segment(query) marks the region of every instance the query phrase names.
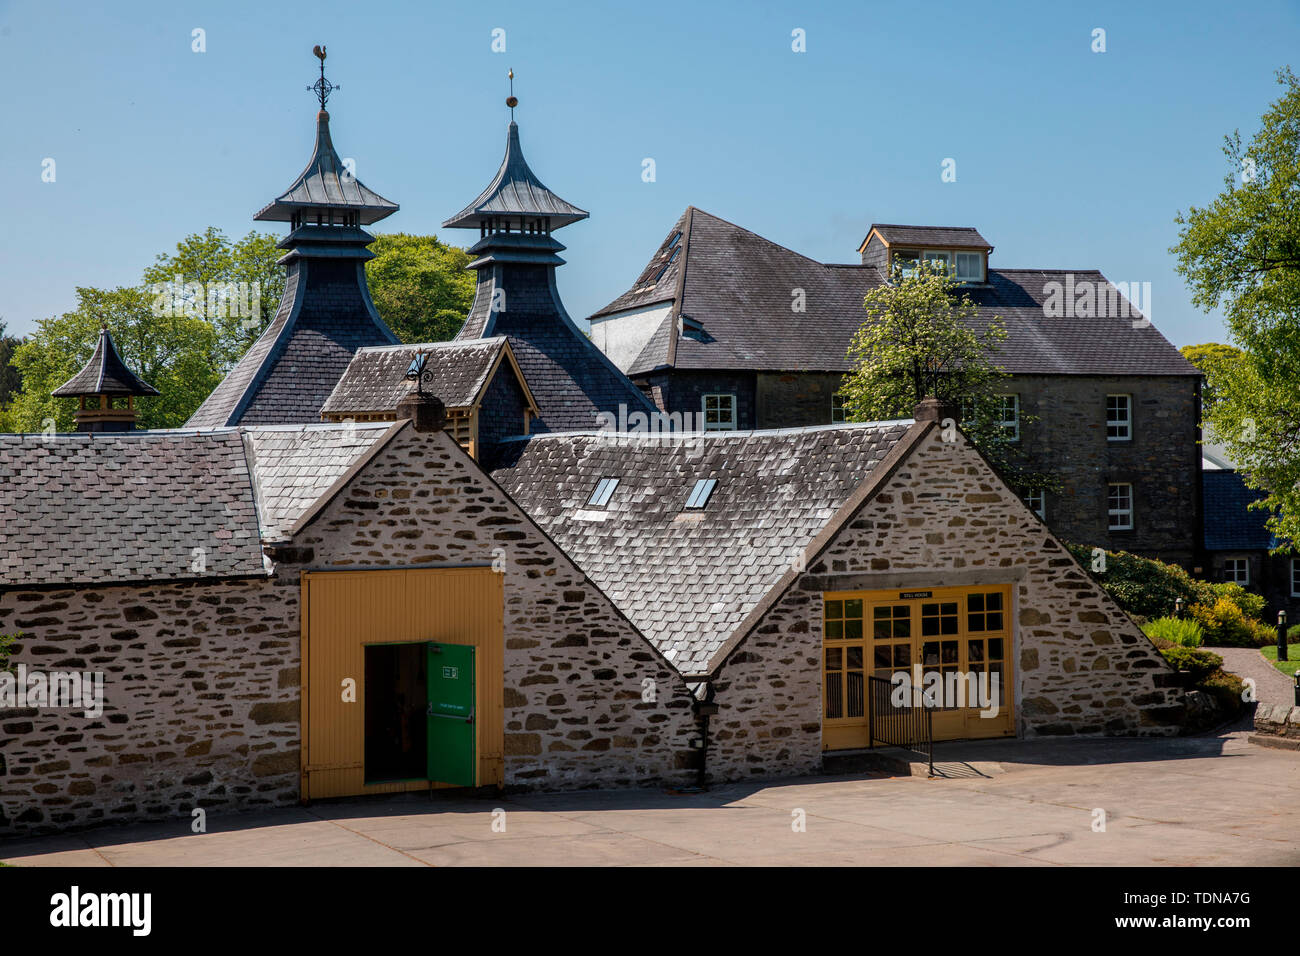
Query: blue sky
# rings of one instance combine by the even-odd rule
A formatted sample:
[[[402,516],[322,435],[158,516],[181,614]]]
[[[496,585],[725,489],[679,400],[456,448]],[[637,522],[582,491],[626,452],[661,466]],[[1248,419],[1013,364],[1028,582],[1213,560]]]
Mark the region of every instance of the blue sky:
[[[1278,91],[1273,71],[1300,58],[1300,1],[1260,0],[1236,12],[1214,3],[1075,3],[673,2],[638,3],[220,2],[0,2],[0,315],[19,334],[74,304],[74,286],[134,284],[155,255],[211,224],[236,237],[253,227],[251,215],[293,180],[311,153],[316,42],[329,46],[328,74],[341,88],[330,104],[335,144],[367,185],[402,205],[380,228],[473,240],[439,224],[477,195],[496,170],[504,146],[506,70],[514,67],[524,153],[546,185],[592,214],[558,235],[568,248],[559,287],[575,319],[591,313],[627,288],[686,205],[692,204],[822,261],[850,262],[871,221],[975,226],[994,244],[993,267],[1099,268],[1113,280],[1152,283],[1154,323],[1177,345],[1225,338],[1220,319],[1195,310],[1167,250],[1176,239],[1175,213],[1215,196],[1227,171],[1221,138],[1236,127],[1248,135]],[[956,159],[957,182],[941,182],[943,159]],[[506,53],[491,52],[493,28],[506,30]],[[1106,53],[1091,52],[1093,29],[1106,30]],[[206,53],[191,52],[192,29],[206,32]],[[642,159],[655,159],[657,181],[642,182]],[[42,160],[56,161],[56,182],[41,182]],[[806,32],[806,53],[790,50],[795,28]]]

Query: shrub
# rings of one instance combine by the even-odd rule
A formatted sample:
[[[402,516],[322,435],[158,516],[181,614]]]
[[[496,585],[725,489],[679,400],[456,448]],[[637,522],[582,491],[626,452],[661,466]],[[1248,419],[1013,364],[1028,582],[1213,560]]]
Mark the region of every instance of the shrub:
[[[1191,648],[1200,647],[1203,637],[1203,628],[1195,619],[1180,619],[1173,617],[1163,617],[1151,621],[1142,626],[1143,631],[1151,638],[1160,638],[1174,645]]]
[[[1182,598],[1188,608],[1197,603],[1214,603],[1216,596],[1211,585],[1193,578],[1180,567],[1122,552],[1105,552],[1106,568],[1104,572],[1092,572],[1092,548],[1085,545],[1068,545],[1071,552],[1083,566],[1128,614],[1149,618],[1159,618],[1173,613],[1178,598]]]
[[[1287,640],[1288,644],[1300,644],[1300,623],[1289,628],[1287,633],[1288,635]]]
[[[1166,660],[1178,671],[1190,674],[1192,681],[1197,684],[1221,670],[1223,662],[1222,657],[1209,651],[1195,648],[1172,647],[1161,651]]]
[[[1219,600],[1228,600],[1238,608],[1247,620],[1260,620],[1264,614],[1266,603],[1264,597],[1247,591],[1240,585],[1234,582],[1223,582],[1208,585],[1214,595],[1215,603]],[[1203,600],[1199,603],[1209,604],[1214,602]]]
[[[1197,604],[1192,606],[1190,613],[1203,630],[1203,643],[1210,646],[1239,647],[1256,647],[1268,643],[1267,628],[1257,622],[1247,619],[1241,608],[1228,597],[1220,597],[1212,604]]]

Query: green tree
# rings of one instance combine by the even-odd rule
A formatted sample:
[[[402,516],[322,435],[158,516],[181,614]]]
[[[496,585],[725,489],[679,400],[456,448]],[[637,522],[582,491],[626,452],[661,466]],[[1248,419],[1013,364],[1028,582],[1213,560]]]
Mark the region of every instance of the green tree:
[[[141,288],[94,289],[77,288],[78,307],[66,314],[38,321],[37,328],[16,350],[12,362],[23,377],[23,388],[10,407],[8,427],[18,431],[41,432],[51,419],[59,432],[74,429],[75,400],[51,398],[50,393],[82,368],[92,355],[102,326],[107,326],[123,360],[138,376],[161,392],[160,396],[137,398],[138,423],[141,428],[180,427],[222,377],[211,358],[217,347],[215,327],[205,320],[182,315],[154,314],[152,294]]]
[[[1205,343],[1207,344],[1185,346],[1180,349],[1181,354],[1205,375],[1206,381],[1202,395],[1203,412],[1209,412],[1217,403],[1221,389],[1221,383],[1226,372],[1235,366],[1243,356],[1242,351],[1232,346],[1218,343]]]
[[[173,253],[160,253],[144,272],[141,282],[154,298],[154,309],[164,309],[207,320],[216,328],[216,346],[212,361],[224,371],[240,358],[275,314],[285,286],[285,269],[276,263],[283,253],[274,234],[251,231],[243,238],[232,243],[219,228],[212,227],[184,238]]]
[[[1259,506],[1270,511],[1269,527],[1279,540],[1278,552],[1292,550],[1300,536],[1300,80],[1287,67],[1276,74],[1284,92],[1263,115],[1258,133],[1245,145],[1238,130],[1226,138],[1223,150],[1230,166],[1222,192],[1203,208],[1193,207],[1175,220],[1181,226],[1179,242],[1171,249],[1198,305],[1207,311],[1222,307],[1232,342],[1243,351],[1240,360],[1216,374],[1216,399],[1205,421],[1240,466],[1250,486],[1265,493]]]
[[[931,395],[961,408],[961,428],[1006,481],[1021,492],[1054,487],[1053,479],[1025,467],[1013,434],[1004,427],[1001,389],[1008,376],[993,361],[1008,333],[998,317],[986,318],[941,265],[922,262],[908,272],[896,272],[891,283],[872,289],[864,299],[867,321],[854,335],[847,356],[854,369],[844,377],[840,389],[849,421],[871,421],[910,417],[917,402]],[[1031,419],[1022,415],[1021,424]]]
[[[475,290],[475,275],[465,267],[471,259],[465,250],[442,242],[435,237],[397,233],[378,235],[369,248],[376,256],[366,263],[366,273],[372,299],[380,316],[403,342],[443,341],[452,338],[461,328],[472,304]]]
[[[7,334],[5,320],[0,317],[0,414],[21,389],[21,374],[11,363],[14,351],[21,342],[20,338]]]

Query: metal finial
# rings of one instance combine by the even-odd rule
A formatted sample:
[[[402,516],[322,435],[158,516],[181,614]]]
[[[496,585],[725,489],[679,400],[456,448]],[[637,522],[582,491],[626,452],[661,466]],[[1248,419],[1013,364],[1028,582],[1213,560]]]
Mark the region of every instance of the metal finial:
[[[511,121],[514,122],[514,108],[517,106],[518,100],[513,94],[513,80],[514,76],[513,69],[508,70],[508,76],[510,83],[510,94],[506,100],[506,105],[511,109]]]
[[[321,111],[325,111],[328,98],[334,90],[341,88],[341,85],[333,84],[326,79],[324,71],[325,60],[327,55],[325,45],[315,45],[312,52],[320,60],[320,77],[316,83],[308,87],[308,91],[315,92],[320,102]]]

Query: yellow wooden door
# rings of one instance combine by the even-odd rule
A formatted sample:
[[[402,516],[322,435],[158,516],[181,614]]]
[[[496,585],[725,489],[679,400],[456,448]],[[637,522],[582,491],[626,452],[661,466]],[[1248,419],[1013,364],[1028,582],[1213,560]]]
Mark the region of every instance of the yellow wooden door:
[[[504,785],[504,657],[502,576],[488,568],[456,568],[323,572],[305,572],[302,577],[302,798],[306,799],[423,789],[441,785],[422,780],[365,784],[365,646],[376,644],[424,642],[470,645],[476,648],[476,740],[478,785]]]
[[[888,680],[901,671],[921,690],[932,690],[934,739],[951,739],[1014,735],[1011,654],[1010,585],[859,592],[826,592],[824,598],[823,697],[823,750],[851,749],[869,746],[869,720],[866,710],[865,677],[872,676]]]

